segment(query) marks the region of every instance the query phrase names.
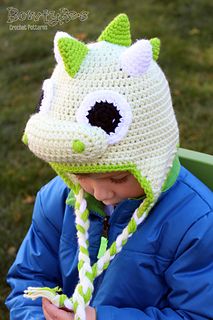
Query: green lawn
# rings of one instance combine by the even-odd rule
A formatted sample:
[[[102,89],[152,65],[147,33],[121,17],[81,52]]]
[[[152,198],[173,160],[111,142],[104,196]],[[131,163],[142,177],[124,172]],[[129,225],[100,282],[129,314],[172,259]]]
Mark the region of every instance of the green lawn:
[[[213,150],[212,137],[213,136],[212,90],[210,83],[213,52],[210,32],[212,24],[210,13],[211,0],[179,0],[173,1],[161,0],[133,1],[135,2],[113,0],[102,3],[98,1],[43,1],[22,0],[16,1],[1,1],[1,25],[0,34],[1,38],[0,55],[1,72],[0,77],[0,100],[1,104],[0,125],[1,160],[0,197],[1,204],[0,209],[0,265],[0,319],[9,319],[9,315],[4,306],[4,300],[9,291],[5,281],[5,276],[9,267],[14,259],[17,251],[30,223],[34,198],[38,189],[54,175],[48,165],[34,157],[21,142],[22,133],[29,115],[34,112],[39,97],[41,82],[50,76],[55,63],[52,52],[52,44],[54,35],[57,30],[65,31],[87,42],[96,40],[102,30],[113,17],[122,12],[127,13],[130,19],[133,39],[157,37],[161,39],[162,44],[159,62],[166,74],[171,88],[175,110],[179,123],[182,147],[212,154]],[[8,15],[6,8],[13,6],[24,12],[28,10],[37,12],[45,9],[58,11],[61,7],[78,12],[88,11],[88,17],[84,22],[78,19],[52,27],[48,27],[48,31],[15,31],[9,30]],[[18,20],[11,25],[31,25],[37,22],[23,21]]]

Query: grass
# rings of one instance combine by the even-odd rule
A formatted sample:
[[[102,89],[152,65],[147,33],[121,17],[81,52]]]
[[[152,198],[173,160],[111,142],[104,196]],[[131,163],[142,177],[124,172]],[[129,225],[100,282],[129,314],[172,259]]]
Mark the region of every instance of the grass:
[[[127,13],[130,19],[133,40],[145,37],[149,38],[157,36],[161,39],[162,45],[159,62],[166,74],[170,84],[176,114],[179,123],[182,147],[208,153],[213,153],[212,137],[213,133],[211,96],[212,98],[211,73],[213,50],[211,44],[211,34],[210,0],[178,0],[170,1],[164,0],[134,1],[134,5],[128,1],[109,0],[105,2],[75,1],[61,0],[57,1],[25,1],[18,0],[14,5],[14,1],[2,1],[0,12],[1,16],[1,48],[0,101],[1,105],[0,122],[1,159],[0,164],[1,175],[0,180],[0,199],[1,203],[0,216],[1,221],[0,230],[0,259],[1,263],[0,274],[0,319],[9,319],[9,315],[4,306],[4,301],[9,292],[5,279],[7,271],[14,259],[23,238],[30,224],[35,194],[41,186],[55,175],[48,165],[35,158],[25,147],[21,142],[21,136],[27,120],[34,111],[38,100],[42,81],[50,76],[55,64],[52,52],[52,42],[56,30],[62,30],[86,41],[95,41],[103,29],[111,19],[121,12]],[[11,31],[7,22],[7,12],[6,8],[12,6],[22,11],[32,10],[37,12],[45,9],[57,11],[60,7],[79,12],[83,10],[89,12],[88,19],[82,22],[78,19],[53,27],[48,27],[48,31]],[[13,24],[30,24],[29,21],[19,21]]]

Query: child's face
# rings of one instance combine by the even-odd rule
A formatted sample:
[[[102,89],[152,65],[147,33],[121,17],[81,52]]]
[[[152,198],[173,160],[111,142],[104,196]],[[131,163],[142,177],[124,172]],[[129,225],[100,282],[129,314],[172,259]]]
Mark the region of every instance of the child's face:
[[[136,179],[132,174],[127,171],[118,171],[118,172],[90,174],[77,174],[76,176],[81,187],[87,192],[94,196],[97,200],[102,201],[106,205],[115,205],[124,199],[138,197],[144,195],[144,191]]]

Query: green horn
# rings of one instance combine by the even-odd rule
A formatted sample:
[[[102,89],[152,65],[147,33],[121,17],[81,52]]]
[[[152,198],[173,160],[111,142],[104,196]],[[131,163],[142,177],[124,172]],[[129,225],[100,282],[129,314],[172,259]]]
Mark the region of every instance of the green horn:
[[[66,70],[68,74],[73,78],[80,68],[82,62],[87,54],[88,50],[89,50],[85,44],[73,38],[66,37],[62,37],[57,41],[59,51],[63,61]]]
[[[101,34],[98,39],[98,41],[106,41],[111,43],[120,45],[125,46],[130,46],[132,42],[131,40],[130,25],[128,17],[126,14],[120,14],[114,18],[108,25]]]
[[[153,58],[156,62],[157,60],[159,55],[160,49],[160,39],[158,38],[152,38],[151,40],[150,38],[150,42],[152,46]]]

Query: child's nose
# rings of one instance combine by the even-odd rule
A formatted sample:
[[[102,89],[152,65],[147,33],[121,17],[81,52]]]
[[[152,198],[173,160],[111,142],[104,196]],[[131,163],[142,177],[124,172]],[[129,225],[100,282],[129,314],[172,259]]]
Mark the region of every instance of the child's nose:
[[[94,196],[97,200],[102,201],[110,200],[113,196],[113,191],[107,188],[105,184],[99,183],[94,183],[93,188]]]

